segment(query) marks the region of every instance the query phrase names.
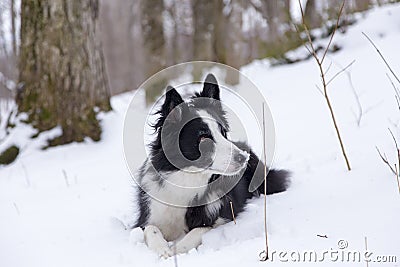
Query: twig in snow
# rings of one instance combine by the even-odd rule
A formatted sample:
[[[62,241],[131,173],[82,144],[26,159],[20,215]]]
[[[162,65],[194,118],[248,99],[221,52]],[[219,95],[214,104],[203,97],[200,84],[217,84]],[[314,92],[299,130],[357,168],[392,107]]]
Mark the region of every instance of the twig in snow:
[[[395,164],[396,176],[397,183],[399,192],[400,194],[400,185],[399,176],[400,160],[400,150],[397,142],[395,137],[394,136],[393,132],[392,132],[389,127],[389,129],[388,129],[391,135],[396,147],[397,160],[397,164]]]
[[[323,87],[323,94],[330,112],[330,113],[338,139],[340,144],[341,150],[347,166],[347,168],[350,172],[351,168],[350,163],[347,156],[339,129],[334,113],[328,93],[327,88],[328,84],[334,80],[341,72],[340,72],[335,75],[327,82],[323,65],[324,60],[330,47],[332,43],[333,38],[339,26],[340,19],[345,5],[345,0],[343,0],[342,4],[340,8],[336,22],[336,24],[329,41],[323,53],[323,57],[319,57],[313,43],[310,32],[305,22],[304,11],[300,0],[298,0],[301,12],[302,20],[302,24],[305,30],[308,40],[308,45],[304,44],[309,53],[313,56],[319,68],[321,80]]]
[[[232,214],[232,217],[235,225],[236,225],[236,221],[234,213],[233,204],[231,200],[230,202],[230,206]]]
[[[388,161],[385,153],[382,154],[378,148],[377,146],[376,149],[379,155],[382,160],[390,169],[392,173],[396,175],[396,172],[394,168],[390,165],[389,161]]]
[[[328,236],[326,235],[321,235],[317,234],[317,237],[324,238],[328,238]]]
[[[265,250],[263,251],[259,254],[260,258],[260,261],[265,261],[269,259],[269,255],[268,250],[269,249],[268,244],[268,239],[267,218],[267,166],[266,145],[266,136],[265,115],[265,104],[263,101],[262,109],[263,129],[263,148],[264,168],[264,221],[265,241]]]
[[[363,110],[359,96],[356,90],[352,81],[352,79],[351,72],[346,71],[346,74],[348,78],[350,86],[355,97],[357,103],[358,111],[358,115],[356,115],[357,123],[358,126],[362,125],[361,124],[362,117],[364,112],[363,111]]]
[[[357,121],[357,125],[360,126],[361,124],[362,116],[365,114],[363,109],[361,103],[359,96],[356,89],[355,88],[352,80],[352,76],[351,72],[347,69],[344,68],[338,63],[335,64],[339,66],[339,67],[343,69],[347,77],[354,96],[357,103],[358,110],[358,114],[357,114],[353,111]]]
[[[65,170],[63,168],[62,170],[63,176],[67,187],[71,186],[70,185],[69,183],[67,174]]]
[[[389,129],[388,129],[391,135],[395,145],[396,149],[397,159],[397,163],[393,163],[394,167],[391,165],[387,158],[385,153],[383,154],[381,153],[377,147],[376,148],[378,152],[378,153],[382,160],[390,169],[392,173],[396,176],[396,180],[399,192],[400,194],[400,179],[399,175],[400,175],[399,169],[400,165],[400,150],[396,139],[394,136],[393,132]]]
[[[344,72],[355,63],[355,60],[354,60],[345,67],[334,75],[326,84],[327,86],[337,77]]]

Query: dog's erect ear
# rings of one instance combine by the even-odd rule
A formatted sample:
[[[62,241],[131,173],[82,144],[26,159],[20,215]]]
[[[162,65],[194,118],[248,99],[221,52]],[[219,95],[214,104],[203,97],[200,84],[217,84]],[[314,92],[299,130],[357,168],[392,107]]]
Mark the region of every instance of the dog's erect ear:
[[[176,89],[171,86],[168,86],[166,90],[166,94],[164,103],[162,107],[162,116],[167,117],[170,113],[171,119],[178,121],[180,120],[182,112],[180,108],[176,108],[179,104],[183,103],[183,100],[179,93],[176,90]]]
[[[214,75],[212,74],[208,74],[205,80],[204,85],[203,91],[201,92],[201,96],[204,97],[212,98],[218,100],[220,100],[220,92],[218,84],[216,79]]]

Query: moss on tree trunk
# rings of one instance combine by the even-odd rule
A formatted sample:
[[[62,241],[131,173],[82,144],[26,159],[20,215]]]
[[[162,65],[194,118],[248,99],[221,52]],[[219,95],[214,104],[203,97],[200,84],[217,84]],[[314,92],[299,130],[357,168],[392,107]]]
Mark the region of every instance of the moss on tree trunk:
[[[109,101],[110,93],[100,39],[98,35],[98,17],[99,5],[98,0],[69,1],[65,0],[22,0],[21,7],[21,45],[19,58],[20,82],[22,86],[17,95],[18,111],[28,113],[28,122],[40,131],[44,131],[60,125],[62,129],[62,136],[50,141],[50,145],[56,145],[68,143],[75,141],[83,141],[85,137],[89,137],[96,141],[100,139],[101,129],[96,116],[96,111],[109,111],[111,107]]]

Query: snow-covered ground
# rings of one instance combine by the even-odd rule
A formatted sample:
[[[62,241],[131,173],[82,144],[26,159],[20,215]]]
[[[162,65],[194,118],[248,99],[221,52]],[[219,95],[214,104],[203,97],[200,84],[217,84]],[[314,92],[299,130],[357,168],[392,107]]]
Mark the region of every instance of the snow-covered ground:
[[[270,251],[275,265],[292,263],[298,252],[315,251],[324,265],[341,264],[342,252],[357,251],[364,253],[366,236],[372,261],[378,260],[377,256],[396,256],[397,263],[372,263],[368,266],[400,266],[400,196],[395,177],[379,158],[375,146],[384,151],[391,162],[396,162],[396,153],[388,128],[400,137],[400,115],[391,85],[386,76],[388,71],[376,52],[360,32],[365,32],[374,40],[396,72],[400,75],[400,5],[396,4],[370,11],[343,35],[339,34],[334,41],[344,49],[328,56],[327,61],[332,63],[328,77],[355,59],[349,72],[362,109],[361,124],[356,123],[359,107],[346,73],[331,82],[329,92],[353,170],[347,171],[324,98],[315,86],[320,83],[317,65],[311,60],[296,64],[271,68],[268,61],[257,61],[241,69],[265,94],[274,116],[277,138],[275,166],[292,170],[292,184],[288,192],[268,197],[268,222]],[[113,111],[102,116],[103,138],[100,143],[87,142],[54,148],[44,151],[37,150],[43,138],[22,146],[22,153],[16,162],[9,166],[0,168],[0,267],[40,266],[173,266],[175,258],[160,259],[146,247],[137,232],[131,234],[124,226],[135,218],[135,200],[131,194],[133,184],[124,161],[122,142],[123,119],[133,92],[112,98]],[[177,257],[178,266],[253,266],[266,264],[259,261],[258,255],[263,249],[263,199],[253,199],[245,212],[237,218],[237,224],[229,223],[211,231],[204,236],[203,243],[198,249]],[[27,126],[24,131],[16,131],[0,148],[14,141],[25,140],[32,132]],[[348,264],[365,267],[366,262]],[[344,250],[337,247],[340,239],[340,246],[349,245]],[[308,262],[299,262],[298,266],[308,265]],[[57,130],[48,135],[57,134]]]

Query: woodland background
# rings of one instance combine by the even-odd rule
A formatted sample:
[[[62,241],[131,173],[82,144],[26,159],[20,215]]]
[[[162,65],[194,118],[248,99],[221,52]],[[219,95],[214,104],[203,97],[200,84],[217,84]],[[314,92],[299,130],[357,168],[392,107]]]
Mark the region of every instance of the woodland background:
[[[167,67],[178,63],[196,60],[213,61],[226,64],[238,69],[256,59],[271,58],[274,65],[289,64],[311,57],[288,57],[287,52],[304,44],[306,40],[300,14],[299,2],[295,0],[222,0],[209,1],[193,0],[154,0],[118,1],[96,0],[73,1],[61,0],[0,0],[0,95],[2,110],[2,128],[10,128],[9,118],[11,107],[16,104],[16,114],[25,113],[28,117],[25,121],[38,130],[38,134],[58,126],[62,128],[62,135],[49,142],[50,146],[84,140],[87,136],[94,140],[100,140],[101,130],[96,115],[101,111],[111,110],[109,102],[110,96],[135,89],[153,74]],[[305,22],[309,29],[314,29],[312,38],[322,38],[331,36],[342,0],[302,0]],[[345,32],[347,27],[356,21],[355,13],[395,1],[385,0],[347,0],[340,22],[339,30]],[[152,89],[146,91],[146,102],[150,103],[164,90],[164,85],[154,85]],[[226,83],[234,85],[240,78],[234,73],[226,76]],[[193,70],[193,78],[201,76],[201,70]],[[335,45],[330,48],[331,53],[342,48]]]

